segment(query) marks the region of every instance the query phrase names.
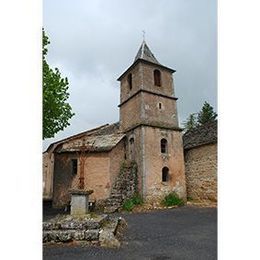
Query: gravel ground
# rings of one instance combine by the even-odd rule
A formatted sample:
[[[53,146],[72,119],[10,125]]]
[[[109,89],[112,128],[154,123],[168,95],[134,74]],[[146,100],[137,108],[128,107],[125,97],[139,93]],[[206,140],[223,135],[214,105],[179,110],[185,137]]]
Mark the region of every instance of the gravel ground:
[[[173,209],[152,211],[144,213],[124,213],[119,214],[126,219],[128,226],[123,239],[121,249],[109,249],[91,246],[84,247],[66,246],[44,246],[43,253],[43,259],[48,260],[63,259],[61,260],[76,259],[111,259],[115,260],[140,259],[162,260],[171,259],[183,259],[187,260],[192,259],[206,260],[217,259],[217,208],[182,207]]]

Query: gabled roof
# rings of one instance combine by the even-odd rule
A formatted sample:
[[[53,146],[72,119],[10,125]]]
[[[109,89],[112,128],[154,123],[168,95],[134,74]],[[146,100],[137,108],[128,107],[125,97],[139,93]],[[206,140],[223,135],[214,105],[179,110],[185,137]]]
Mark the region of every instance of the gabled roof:
[[[160,64],[155,57],[149,48],[145,41],[143,41],[138,51],[134,61],[138,60],[139,59],[145,60],[153,63]]]
[[[199,126],[186,132],[183,136],[183,142],[184,150],[193,148],[199,146],[209,144],[217,143],[217,119],[213,121],[208,123],[204,125]]]
[[[112,134],[119,133],[119,122],[112,124],[106,124],[96,128],[88,130],[72,136],[66,138],[53,143],[47,148],[46,152],[48,152],[52,149],[53,152],[57,147],[58,146],[62,144],[76,139],[83,138],[88,136],[107,135]]]
[[[106,152],[112,150],[125,136],[125,134],[109,134],[107,135],[94,135],[88,136],[85,138],[80,139],[73,141],[65,143],[59,148],[58,147],[57,152],[61,153],[64,152]]]

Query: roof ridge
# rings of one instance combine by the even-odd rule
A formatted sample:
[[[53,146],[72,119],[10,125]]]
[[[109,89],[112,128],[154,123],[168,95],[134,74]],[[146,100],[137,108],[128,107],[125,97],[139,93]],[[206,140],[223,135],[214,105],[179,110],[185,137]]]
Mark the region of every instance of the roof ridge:
[[[144,54],[144,45],[146,44],[144,40],[143,41],[141,47],[142,48],[141,53],[141,58],[143,58]]]
[[[81,135],[94,133],[94,132],[99,130],[105,127],[109,126],[108,122],[107,124],[102,125],[98,127],[96,127],[92,129],[84,131],[79,133],[62,139],[50,144],[46,150],[44,151],[47,152],[51,147],[52,146],[53,146],[63,142],[65,142],[72,139],[80,137]]]
[[[94,136],[96,135],[90,135],[80,141],[80,142],[76,143],[72,141],[72,143],[62,143],[58,146],[55,148],[57,153],[65,152],[69,152],[86,151],[93,152],[97,151],[101,152],[109,151],[119,143],[125,136],[125,134],[109,134],[105,135],[100,135]]]

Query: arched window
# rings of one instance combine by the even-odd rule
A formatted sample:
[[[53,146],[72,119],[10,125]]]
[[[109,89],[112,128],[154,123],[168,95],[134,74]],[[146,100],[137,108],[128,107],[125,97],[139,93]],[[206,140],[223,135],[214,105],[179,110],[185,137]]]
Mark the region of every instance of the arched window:
[[[157,86],[161,86],[161,72],[160,71],[156,69],[155,71],[154,69],[154,85]]]
[[[166,182],[169,181],[169,168],[168,167],[164,167],[162,170],[162,182]]]
[[[162,109],[162,103],[159,103],[158,105],[159,109]]]
[[[167,141],[166,139],[161,139],[161,153],[167,153],[168,152]]]
[[[130,91],[132,88],[132,74],[130,74],[132,73],[128,74],[127,78],[128,84]]]

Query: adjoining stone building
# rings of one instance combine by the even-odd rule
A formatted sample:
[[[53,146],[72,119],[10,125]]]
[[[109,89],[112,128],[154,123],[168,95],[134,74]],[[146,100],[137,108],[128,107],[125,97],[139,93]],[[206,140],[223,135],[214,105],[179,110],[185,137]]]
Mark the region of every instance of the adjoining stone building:
[[[91,201],[104,200],[109,197],[111,188],[120,169],[121,164],[124,160],[125,156],[125,152],[124,148],[125,144],[125,135],[119,132],[119,124],[117,123],[110,125],[105,125],[70,137],[50,145],[46,152],[50,157],[45,156],[50,165],[52,165],[45,174],[46,177],[44,193],[44,198],[52,199],[52,205],[55,207],[63,207],[69,204],[70,200],[70,195],[69,190],[73,188],[78,188],[82,182],[83,189],[93,190],[94,192],[91,196]],[[51,156],[53,156],[53,161],[51,161]]]
[[[217,120],[195,128],[186,132],[183,137],[184,151],[187,194],[188,198],[195,200],[204,201],[206,200],[216,202],[217,200]]]
[[[90,189],[94,191],[90,198],[95,201],[104,201],[110,198],[112,193],[116,188],[120,174],[120,166],[125,162],[135,161],[137,168],[137,190],[146,201],[157,201],[173,190],[186,201],[186,191],[183,148],[181,128],[179,128],[177,109],[172,74],[176,71],[159,63],[143,40],[132,65],[117,79],[120,83],[120,118],[119,123],[99,127],[62,140],[49,146],[45,154],[44,169],[44,188],[45,198],[52,199],[54,207],[61,207],[67,205],[70,199],[69,188],[79,186],[84,189]]]

